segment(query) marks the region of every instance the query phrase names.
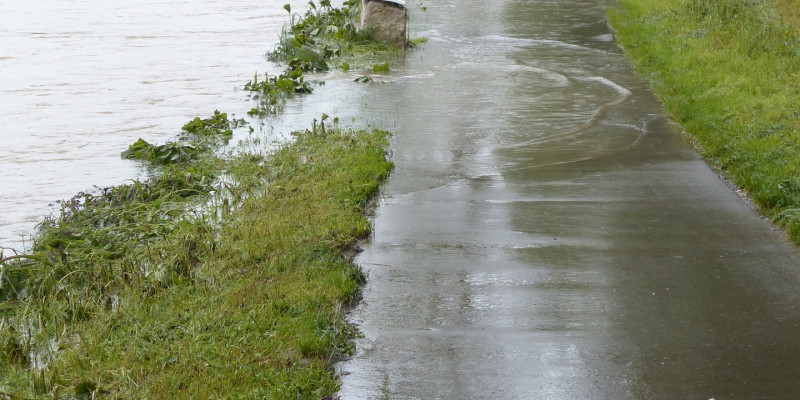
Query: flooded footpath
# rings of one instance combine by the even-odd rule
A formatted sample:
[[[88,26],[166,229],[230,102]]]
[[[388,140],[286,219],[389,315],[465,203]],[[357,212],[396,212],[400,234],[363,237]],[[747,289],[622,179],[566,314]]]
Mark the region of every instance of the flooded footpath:
[[[369,273],[363,301],[349,316],[363,333],[353,359],[339,364],[342,399],[792,399],[800,396],[800,299],[800,256],[699,158],[641,79],[635,76],[605,22],[603,1],[500,0],[491,2],[449,0],[411,4],[411,31],[430,40],[421,51],[410,52],[385,85],[374,85],[362,105],[365,115],[392,117],[394,171],[378,203],[372,239],[357,260]]]

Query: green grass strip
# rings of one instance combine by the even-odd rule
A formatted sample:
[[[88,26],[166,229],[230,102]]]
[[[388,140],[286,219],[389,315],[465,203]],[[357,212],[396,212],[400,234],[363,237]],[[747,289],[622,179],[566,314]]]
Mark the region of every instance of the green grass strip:
[[[800,36],[797,29],[797,15],[786,15],[787,3],[799,4],[795,0],[620,0],[608,10],[610,23],[616,31],[618,40],[632,60],[637,72],[649,80],[671,115],[695,138],[701,154],[725,176],[747,191],[761,212],[785,230],[794,243],[800,244],[800,105],[800,87],[797,76],[800,71]]]
[[[352,328],[343,320],[342,308],[356,301],[364,273],[346,257],[346,249],[371,230],[365,208],[393,166],[384,156],[389,134],[382,131],[345,130],[320,124],[310,131],[297,132],[295,141],[266,158],[244,156],[229,160],[224,169],[250,183],[243,200],[220,220],[209,217],[183,218],[157,241],[143,240],[127,245],[125,253],[99,259],[94,265],[70,265],[68,252],[54,258],[47,252],[5,262],[3,273],[28,268],[28,281],[18,280],[12,294],[7,278],[0,322],[0,398],[48,398],[191,399],[210,398],[253,399],[321,399],[336,392],[338,384],[331,364],[351,351]],[[63,285],[76,275],[83,276],[71,285]],[[44,293],[40,298],[26,293],[34,290]],[[36,261],[40,254],[48,263]],[[135,219],[124,223],[135,227]],[[53,282],[51,271],[59,273]]]

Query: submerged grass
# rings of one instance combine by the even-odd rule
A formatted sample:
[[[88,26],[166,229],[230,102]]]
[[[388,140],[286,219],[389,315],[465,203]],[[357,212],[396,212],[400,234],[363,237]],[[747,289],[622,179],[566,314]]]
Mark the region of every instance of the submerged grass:
[[[311,93],[313,89],[311,84],[305,80],[304,74],[308,72],[325,71],[330,70],[330,64],[335,62],[338,68],[346,71],[355,68],[376,64],[386,63],[397,56],[398,50],[376,40],[369,30],[359,29],[357,22],[360,16],[361,0],[345,0],[341,8],[332,7],[330,0],[320,0],[319,3],[309,2],[309,9],[302,16],[293,12],[289,4],[284,6],[291,18],[290,25],[282,30],[278,44],[266,55],[271,61],[284,63],[286,67],[285,72],[274,76],[266,75],[260,81],[258,74],[243,87],[257,104],[247,113],[252,116],[264,117],[280,113],[287,98],[296,93]]]
[[[397,50],[377,40],[369,30],[359,29],[358,23],[361,13],[361,0],[345,0],[341,8],[332,7],[330,0],[322,0],[317,4],[310,2],[310,7],[303,16],[293,14],[289,5],[285,6],[292,18],[290,26],[283,30],[276,48],[267,55],[271,60],[287,63],[290,69],[298,68],[304,71],[328,70],[330,59],[336,58],[348,64],[354,64],[360,60],[368,60],[373,63],[378,59],[387,59],[396,54]]]
[[[800,70],[800,22],[797,0],[619,0],[618,6],[609,8],[609,19],[617,34],[618,40],[632,59],[637,72],[649,79],[671,114],[696,140],[701,153],[726,176],[749,193],[761,212],[785,230],[794,244],[800,244],[800,119],[798,74]]]
[[[205,197],[216,184],[170,170],[148,183],[137,183],[111,188],[98,195],[84,195],[66,204],[63,216],[48,223],[32,254],[1,261],[0,398],[239,398],[320,399],[336,391],[337,386],[331,363],[350,351],[351,328],[344,322],[340,308],[355,301],[364,275],[342,252],[370,230],[364,207],[393,166],[385,159],[386,132],[342,129],[318,124],[307,131],[295,133],[296,141],[281,148],[266,158],[255,155],[179,164],[182,172],[203,166],[227,173],[229,185],[239,182],[248,193],[220,219],[214,210],[199,211],[187,205]]]
[[[251,99],[256,100],[257,106],[251,109],[247,115],[263,117],[276,114],[282,111],[284,102],[290,95],[298,93],[312,93],[313,90],[310,84],[304,80],[303,71],[298,68],[288,70],[279,75],[273,76],[266,74],[263,79],[259,81],[257,73],[253,80],[246,83],[243,89],[249,92]]]

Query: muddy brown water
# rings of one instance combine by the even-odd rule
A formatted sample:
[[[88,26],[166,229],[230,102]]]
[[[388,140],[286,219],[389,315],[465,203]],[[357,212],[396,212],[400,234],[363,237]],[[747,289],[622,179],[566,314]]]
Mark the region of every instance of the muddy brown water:
[[[0,152],[0,247],[22,250],[35,230],[35,225],[59,206],[47,206],[97,186],[108,186],[143,177],[145,173],[137,163],[120,159],[120,152],[140,137],[152,143],[162,143],[177,136],[181,126],[196,116],[207,117],[216,109],[243,116],[252,106],[242,92],[236,90],[258,73],[280,71],[263,56],[277,41],[281,28],[290,19],[282,5],[289,2],[295,10],[305,10],[306,0],[288,0],[273,3],[253,0],[212,1],[207,0],[2,0],[0,4]]]
[[[391,148],[396,169],[384,188],[376,210],[373,236],[357,260],[369,273],[363,301],[349,316],[363,333],[353,359],[339,364],[342,399],[788,399],[800,398],[800,299],[800,256],[697,157],[643,81],[633,74],[604,20],[604,1],[448,0],[422,3],[428,11],[411,2],[411,32],[430,38],[423,50],[410,52],[383,85],[372,85],[362,101],[362,113],[391,126],[395,134]]]

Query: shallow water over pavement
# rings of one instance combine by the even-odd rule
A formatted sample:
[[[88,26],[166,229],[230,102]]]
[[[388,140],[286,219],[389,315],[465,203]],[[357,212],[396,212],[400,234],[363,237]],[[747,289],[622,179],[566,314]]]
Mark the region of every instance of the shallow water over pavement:
[[[412,32],[430,38],[423,50],[410,53],[391,81],[372,87],[366,114],[395,116],[392,156],[397,168],[385,186],[377,208],[372,239],[357,261],[370,271],[363,302],[349,315],[363,333],[353,359],[339,364],[342,399],[792,399],[800,396],[800,299],[800,257],[696,156],[642,81],[634,75],[604,22],[604,1],[509,0],[489,2],[446,0],[412,9]]]

